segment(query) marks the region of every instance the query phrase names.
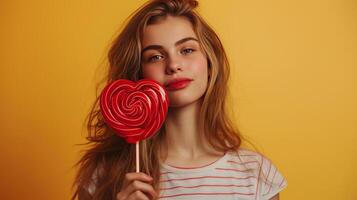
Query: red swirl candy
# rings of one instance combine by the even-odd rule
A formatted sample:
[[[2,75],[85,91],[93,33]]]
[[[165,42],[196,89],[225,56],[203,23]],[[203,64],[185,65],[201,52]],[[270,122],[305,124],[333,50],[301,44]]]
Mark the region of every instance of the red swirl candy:
[[[136,142],[153,136],[161,127],[165,119],[168,109],[168,96],[166,91],[160,84],[153,80],[144,79],[137,82],[136,83],[125,79],[119,79],[107,85],[101,93],[100,102],[100,106],[102,114],[106,122],[117,134],[125,139],[129,143],[136,143]]]

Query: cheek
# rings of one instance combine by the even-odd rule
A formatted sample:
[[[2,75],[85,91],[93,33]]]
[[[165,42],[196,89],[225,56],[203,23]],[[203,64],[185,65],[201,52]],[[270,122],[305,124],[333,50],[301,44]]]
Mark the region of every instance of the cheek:
[[[148,79],[152,79],[158,81],[159,83],[163,83],[163,77],[162,77],[160,72],[160,68],[156,67],[143,67],[142,72],[143,70],[143,78]]]
[[[207,60],[204,58],[200,58],[202,59],[198,59],[194,64],[193,66],[192,64],[192,70],[194,70],[197,75],[202,76],[202,78],[206,79],[206,78],[208,74],[208,69]]]

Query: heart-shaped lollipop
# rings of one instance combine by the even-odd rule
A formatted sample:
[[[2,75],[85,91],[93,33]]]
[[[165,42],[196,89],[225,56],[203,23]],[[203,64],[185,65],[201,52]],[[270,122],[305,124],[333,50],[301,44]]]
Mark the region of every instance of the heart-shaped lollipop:
[[[136,82],[124,79],[119,79],[107,85],[101,93],[100,104],[101,111],[105,121],[119,136],[124,138],[129,143],[136,143],[141,140],[151,137],[160,129],[165,119],[168,109],[168,96],[166,91],[160,84],[153,80],[143,79]]]

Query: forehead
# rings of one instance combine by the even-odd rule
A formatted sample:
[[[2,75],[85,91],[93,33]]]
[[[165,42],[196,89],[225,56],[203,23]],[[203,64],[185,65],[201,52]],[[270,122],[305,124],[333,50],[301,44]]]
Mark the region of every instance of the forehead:
[[[191,22],[185,17],[167,16],[166,18],[162,18],[158,20],[155,24],[151,24],[146,27],[143,31],[142,46],[144,47],[148,45],[156,44],[161,45],[173,45],[177,41],[183,38],[188,37],[192,37],[197,38],[192,26]]]

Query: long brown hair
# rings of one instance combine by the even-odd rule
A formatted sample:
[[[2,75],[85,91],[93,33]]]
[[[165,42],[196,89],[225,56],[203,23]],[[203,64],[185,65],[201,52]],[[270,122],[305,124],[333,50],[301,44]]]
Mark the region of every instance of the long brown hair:
[[[195,10],[198,5],[197,0],[151,0],[144,4],[131,15],[126,25],[115,39],[108,53],[109,69],[106,79],[106,84],[118,79],[129,79],[135,81],[141,79],[141,42],[143,31],[145,27],[156,22],[157,17],[164,17],[168,15],[185,17],[192,23],[194,31],[207,58],[210,77],[208,81],[208,87],[202,101],[200,122],[204,130],[205,136],[210,144],[217,150],[224,152],[231,150],[237,150],[241,146],[242,138],[240,132],[233,125],[228,116],[226,107],[227,85],[229,74],[229,63],[225,51],[219,38],[214,31]],[[106,125],[100,112],[98,95],[86,120],[88,133],[86,146],[88,146],[80,160],[75,165],[80,167],[74,181],[75,191],[71,199],[76,199],[80,190],[90,187],[93,182],[93,174],[98,174],[96,178],[96,189],[91,199],[115,199],[116,194],[120,191],[124,177],[126,173],[135,171],[135,145],[128,144]],[[140,148],[141,161],[142,165],[140,171],[146,173],[154,178],[153,186],[159,193],[160,168],[158,154],[162,139],[165,135],[164,125],[155,136],[147,140],[141,141]]]

